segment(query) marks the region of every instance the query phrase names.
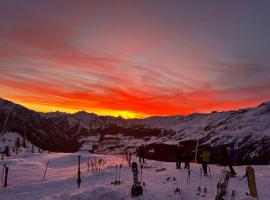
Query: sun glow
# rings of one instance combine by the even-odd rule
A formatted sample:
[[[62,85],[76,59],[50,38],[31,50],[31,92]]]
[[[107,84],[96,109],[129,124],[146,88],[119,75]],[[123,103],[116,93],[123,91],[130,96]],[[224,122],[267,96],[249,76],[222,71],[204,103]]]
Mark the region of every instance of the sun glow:
[[[150,116],[142,113],[138,113],[126,110],[110,110],[100,109],[96,109],[92,108],[94,109],[89,109],[83,110],[89,113],[94,113],[100,116],[107,116],[122,117],[126,119],[135,118],[144,118]],[[55,112],[57,111],[69,113],[75,113],[82,110],[62,107],[57,106],[45,105],[36,104],[26,103],[18,103],[32,110],[34,110],[40,112]]]

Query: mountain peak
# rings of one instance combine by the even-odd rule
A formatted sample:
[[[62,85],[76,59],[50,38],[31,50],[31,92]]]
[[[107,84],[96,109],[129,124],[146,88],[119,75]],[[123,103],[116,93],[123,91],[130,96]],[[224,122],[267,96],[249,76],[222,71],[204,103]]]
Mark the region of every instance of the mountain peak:
[[[267,101],[259,105],[259,107],[262,106],[270,106],[270,101]]]
[[[7,100],[0,97],[0,101],[1,105],[3,103],[11,103],[11,102]]]
[[[261,113],[270,112],[270,101],[266,102],[265,102],[261,104],[257,107],[257,110]]]
[[[99,116],[93,113],[89,113],[85,111],[81,111],[77,112],[71,115],[77,118],[83,119],[86,118],[90,118],[97,117]]]
[[[51,118],[62,117],[70,114],[67,113],[58,111],[54,111],[56,112],[50,112],[44,113],[40,112],[41,115],[47,118]]]
[[[16,104],[12,102],[7,100],[0,97],[0,109],[11,110],[12,110],[16,108],[22,108],[24,107],[18,104]]]

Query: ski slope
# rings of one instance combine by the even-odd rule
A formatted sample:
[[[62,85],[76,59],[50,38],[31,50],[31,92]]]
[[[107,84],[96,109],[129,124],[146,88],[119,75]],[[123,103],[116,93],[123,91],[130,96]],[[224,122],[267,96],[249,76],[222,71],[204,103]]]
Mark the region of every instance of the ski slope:
[[[108,199],[113,200],[135,199],[131,197],[130,190],[133,180],[131,170],[125,161],[121,173],[122,184],[118,185],[112,185],[111,181],[115,180],[115,165],[122,162],[122,156],[95,155],[84,152],[77,153],[56,153],[50,154],[34,153],[24,154],[18,157],[13,156],[0,162],[1,172],[3,163],[7,164],[10,169],[10,173],[8,179],[8,188],[0,188],[0,200],[13,200],[17,199],[32,200],[104,200]],[[147,160],[143,170],[143,180],[146,184],[144,188],[144,195],[134,198],[139,200],[143,199],[148,200],[158,199],[162,200],[167,199],[199,200],[208,199],[214,199],[216,192],[216,185],[219,178],[220,172],[223,167],[215,165],[210,165],[212,184],[209,176],[202,176],[201,187],[207,187],[207,193],[205,197],[201,195],[196,195],[198,187],[200,183],[200,164],[191,164],[191,171],[190,184],[187,184],[187,170],[183,169],[177,170],[174,163],[169,163]],[[270,168],[269,164],[262,166],[254,166],[256,175],[257,186],[259,194],[260,200],[270,200],[269,190],[270,178],[269,176]],[[236,193],[235,200],[240,200],[245,199],[248,188],[246,180],[240,181],[238,180],[245,172],[245,166],[235,167],[238,176],[230,179],[229,184],[229,194],[234,189]],[[87,159],[100,158],[108,160],[104,171],[99,173],[87,172]],[[81,161],[82,181],[80,189],[77,186],[77,158],[78,154],[82,156]],[[47,161],[49,161],[49,165],[45,180],[46,181],[42,181],[43,175]],[[182,195],[173,192],[178,185],[183,191]],[[231,196],[227,195],[224,200],[232,200]],[[155,170],[165,168],[166,170],[157,172]],[[174,183],[173,177],[177,179],[177,184]],[[137,158],[133,157],[136,162]],[[165,180],[170,177],[169,181]]]

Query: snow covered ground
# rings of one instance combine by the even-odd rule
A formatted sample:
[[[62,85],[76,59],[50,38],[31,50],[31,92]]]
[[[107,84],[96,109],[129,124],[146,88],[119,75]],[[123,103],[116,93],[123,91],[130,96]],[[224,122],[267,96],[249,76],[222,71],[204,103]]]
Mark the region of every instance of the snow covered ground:
[[[0,162],[2,174],[2,165],[6,163],[10,170],[8,181],[8,188],[0,188],[0,200],[13,200],[17,199],[32,200],[42,199],[43,200],[103,200],[107,199],[116,200],[133,199],[130,194],[130,190],[133,180],[131,170],[125,162],[121,172],[121,176],[123,183],[119,185],[112,185],[111,181],[115,180],[115,165],[122,163],[122,157],[118,156],[100,155],[95,155],[84,152],[77,153],[60,153],[46,154],[38,153],[21,155],[20,157],[11,157]],[[187,170],[183,169],[177,170],[174,163],[170,163],[147,160],[143,172],[143,180],[146,184],[144,188],[144,194],[134,199],[145,199],[149,200],[158,199],[162,200],[167,199],[189,199],[193,200],[208,199],[214,199],[216,191],[216,185],[219,178],[220,172],[223,167],[215,165],[211,165],[212,183],[211,187],[210,176],[202,176],[201,188],[207,187],[207,193],[205,197],[196,195],[200,180],[200,164],[191,164],[191,178],[190,185],[186,184],[187,176]],[[260,200],[270,200],[269,188],[270,182],[270,165],[264,166],[254,166],[256,174],[257,188],[258,188]],[[246,180],[240,181],[238,180],[245,172],[245,166],[235,167],[238,176],[230,179],[229,184],[229,194],[234,189],[236,192],[235,200],[241,200],[245,198],[248,188]],[[107,159],[106,168],[103,172],[97,173],[88,172],[86,161],[94,158]],[[80,153],[82,157],[81,161],[82,180],[81,187],[78,189],[76,182],[77,176],[77,157]],[[49,165],[45,181],[42,180],[43,175],[47,161],[49,161]],[[173,192],[178,184],[183,191],[182,195]],[[177,179],[177,185],[172,181],[173,177]],[[165,168],[166,170],[157,172],[155,170]],[[230,194],[224,199],[231,199]],[[171,177],[169,181],[165,181],[167,177]]]

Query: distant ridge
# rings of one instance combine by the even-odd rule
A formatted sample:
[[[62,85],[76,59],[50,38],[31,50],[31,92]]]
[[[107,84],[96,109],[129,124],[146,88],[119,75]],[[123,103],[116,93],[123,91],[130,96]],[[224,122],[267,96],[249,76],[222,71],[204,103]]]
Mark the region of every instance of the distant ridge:
[[[265,102],[254,108],[247,108],[234,111],[214,112],[207,114],[196,113],[185,116],[178,115],[174,116],[154,116],[143,119],[125,119],[120,117],[104,116],[99,116],[93,113],[89,113],[82,111],[72,114],[60,112],[42,113],[30,110],[20,105],[4,99],[0,99],[0,132],[2,135],[8,132],[16,132],[27,139],[36,146],[46,150],[66,152],[73,152],[81,149],[90,150],[103,153],[118,153],[126,150],[135,151],[136,147],[143,143],[155,150],[161,149],[169,155],[173,152],[167,152],[163,149],[166,145],[172,146],[179,142],[189,142],[194,150],[194,143],[199,139],[199,146],[208,146],[216,151],[224,145],[231,146],[239,152],[238,163],[254,163],[261,164],[269,162],[270,148],[270,102]],[[148,155],[154,159],[166,159],[166,155],[163,156],[153,153]],[[218,155],[214,158],[218,161]]]

